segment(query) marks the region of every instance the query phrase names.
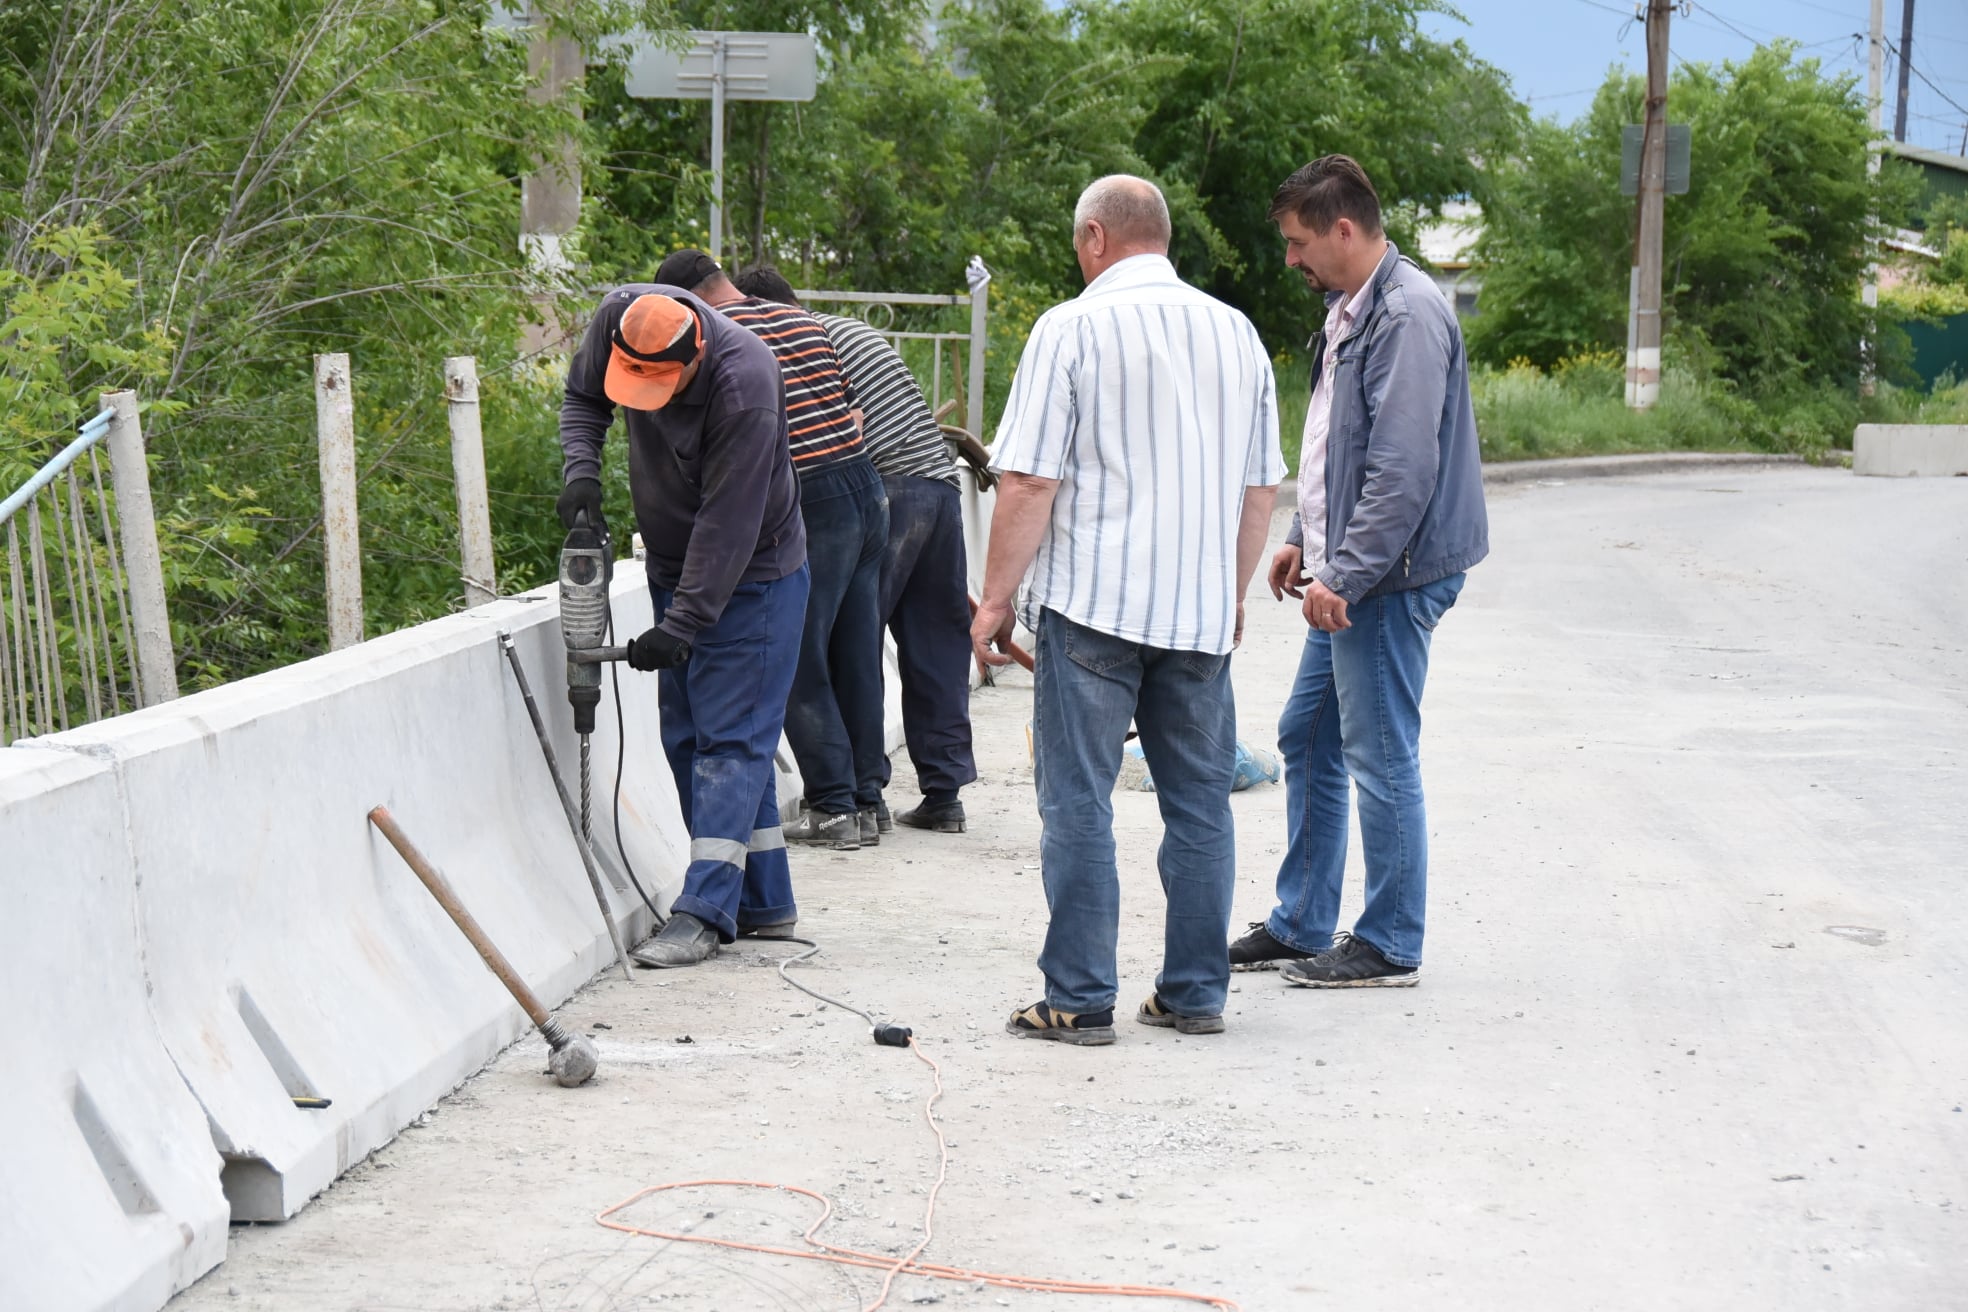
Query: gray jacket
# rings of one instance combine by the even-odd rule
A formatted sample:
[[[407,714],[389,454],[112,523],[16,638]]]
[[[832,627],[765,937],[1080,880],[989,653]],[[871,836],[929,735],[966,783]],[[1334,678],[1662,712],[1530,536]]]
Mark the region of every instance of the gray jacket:
[[[1477,436],[1462,334],[1454,310],[1425,273],[1391,244],[1372,276],[1358,327],[1334,351],[1333,394],[1326,463],[1327,560],[1313,570],[1315,578],[1348,602],[1422,586],[1470,568],[1488,555],[1488,532]],[[1324,362],[1324,329],[1309,342],[1315,391]],[[1303,546],[1301,523],[1296,515],[1286,541]]]

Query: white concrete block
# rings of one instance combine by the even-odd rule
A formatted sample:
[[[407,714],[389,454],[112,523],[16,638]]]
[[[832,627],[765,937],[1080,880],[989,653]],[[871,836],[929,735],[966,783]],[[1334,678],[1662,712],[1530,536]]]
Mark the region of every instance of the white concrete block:
[[[137,902],[155,1011],[170,1055],[209,1117],[235,1219],[283,1219],[525,1030],[525,1018],[400,859],[365,820],[370,807],[385,804],[548,1005],[561,1001],[613,955],[496,631],[511,628],[573,789],[577,752],[565,699],[555,607],[536,599],[490,605],[225,687],[46,740],[100,757],[117,771],[138,882]],[[687,845],[656,733],[653,679],[623,681],[630,746],[624,836],[659,905],[676,890]],[[596,745],[596,833],[610,835],[614,716]],[[615,899],[615,914],[633,928],[648,924],[632,895]],[[302,1110],[295,1097],[330,1098],[328,1109]],[[632,587],[625,587],[623,626],[634,624]]]
[[[1860,475],[1898,477],[1921,476],[1968,476],[1968,425],[1888,425],[1862,424],[1855,429],[1853,471]]]
[[[4,1168],[0,1168],[0,1307],[51,1312],[86,1309],[131,1309],[148,1312],[222,1261],[227,1240],[228,1209],[205,1116],[172,1065],[146,1002],[136,892],[113,774],[106,766],[69,752],[0,747],[0,994],[9,1015],[4,1078],[0,1078],[0,1124],[5,1126]]]

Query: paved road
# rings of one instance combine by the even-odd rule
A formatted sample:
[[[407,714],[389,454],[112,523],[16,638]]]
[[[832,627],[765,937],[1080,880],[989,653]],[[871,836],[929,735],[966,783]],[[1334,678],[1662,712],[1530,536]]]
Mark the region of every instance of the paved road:
[[[1003,1015],[1039,992],[1032,958],[1044,918],[1024,735],[1030,686],[1013,680],[976,698],[986,782],[972,790],[974,833],[955,840],[908,833],[860,856],[800,856],[803,926],[828,946],[807,978],[914,1024],[943,1069],[953,1162],[930,1259],[992,1270],[1178,1285],[1237,1298],[1245,1308],[1641,1309],[1712,1301],[1743,1309],[1968,1307],[1968,480],[1886,481],[1787,467],[1493,488],[1496,548],[1440,631],[1425,734],[1436,860],[1425,980],[1417,990],[1316,995],[1241,976],[1223,1038],[1186,1038],[1125,1023],[1119,1046],[1082,1052],[1002,1036]],[[905,1054],[872,1046],[859,1024],[784,988],[749,946],[691,973],[594,984],[566,1010],[601,1039],[603,1078],[580,1092],[552,1088],[537,1043],[521,1045],[287,1226],[235,1231],[233,1259],[173,1305],[187,1309],[853,1309],[872,1298],[871,1274],[628,1238],[595,1227],[594,1212],[650,1183],[711,1177],[785,1180],[835,1197],[838,1241],[888,1252],[909,1242],[936,1157],[917,1111],[927,1072]],[[1124,1008],[1150,989],[1159,941],[1153,798],[1121,794]],[[797,1199],[708,1190],[641,1203],[643,1221],[797,1247]],[[1289,610],[1264,602],[1236,670],[1245,737],[1267,744],[1303,631]],[[1239,922],[1262,916],[1280,843],[1281,789],[1239,795]],[[895,1305],[936,1294],[955,1307],[1177,1307],[901,1281]]]

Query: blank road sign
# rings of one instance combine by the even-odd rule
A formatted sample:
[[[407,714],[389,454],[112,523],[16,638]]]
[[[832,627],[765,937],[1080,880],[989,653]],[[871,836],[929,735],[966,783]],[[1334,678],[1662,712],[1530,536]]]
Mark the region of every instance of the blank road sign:
[[[806,33],[766,32],[689,32],[689,45],[679,50],[666,47],[650,34],[638,31],[625,38],[631,49],[626,78],[626,93],[635,98],[710,99],[719,45],[722,49],[726,99],[772,101],[811,101],[817,88],[817,59],[814,38]]]
[[[1688,124],[1668,124],[1667,128],[1664,195],[1685,195],[1689,191],[1691,156],[1691,130]],[[1637,196],[1641,154],[1643,147],[1644,125],[1625,125],[1622,136],[1621,195]]]

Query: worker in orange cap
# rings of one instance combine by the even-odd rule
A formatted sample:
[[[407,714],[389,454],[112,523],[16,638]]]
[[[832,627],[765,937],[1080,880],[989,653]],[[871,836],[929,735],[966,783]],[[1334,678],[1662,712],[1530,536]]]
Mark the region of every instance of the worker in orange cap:
[[[679,967],[701,962],[739,935],[790,936],[797,918],[775,787],[774,760],[798,655],[809,583],[804,525],[789,455],[782,377],[774,355],[758,338],[680,287],[633,283],[603,298],[569,367],[560,419],[565,484],[557,509],[569,528],[583,510],[605,533],[600,476],[603,444],[618,407],[625,413],[630,495],[646,553],[655,624],[629,644],[627,662],[636,669],[658,671],[661,736],[692,842],[684,888],[661,932],[633,955],[646,966]]]

